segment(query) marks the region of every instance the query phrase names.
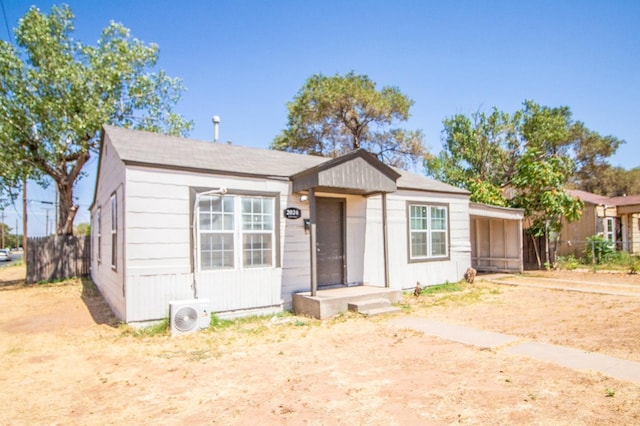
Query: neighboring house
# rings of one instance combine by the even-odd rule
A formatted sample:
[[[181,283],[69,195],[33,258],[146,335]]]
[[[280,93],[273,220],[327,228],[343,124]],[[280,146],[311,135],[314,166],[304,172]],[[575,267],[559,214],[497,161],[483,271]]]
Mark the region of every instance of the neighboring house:
[[[616,245],[616,249],[626,251],[633,254],[640,254],[640,195],[616,197],[608,197],[578,190],[567,190],[570,195],[583,201],[585,205],[580,220],[572,223],[564,223],[559,239],[558,254],[562,256],[572,255],[579,257],[583,254],[587,238],[599,234]]]
[[[419,281],[423,286],[460,280],[471,263],[469,192],[422,176],[386,166],[366,151],[359,150],[334,159],[199,141],[104,126],[94,201],[91,207],[92,249],[91,277],[118,318],[125,322],[141,322],[166,318],[171,300],[202,298],[211,300],[211,311],[223,317],[291,310],[293,293],[335,286],[365,285],[410,290]]]

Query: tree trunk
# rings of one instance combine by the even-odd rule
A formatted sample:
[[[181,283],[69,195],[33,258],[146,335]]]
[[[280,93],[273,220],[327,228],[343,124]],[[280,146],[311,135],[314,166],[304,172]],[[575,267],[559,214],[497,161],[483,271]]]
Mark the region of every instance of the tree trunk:
[[[550,251],[549,236],[548,232],[545,231],[545,237],[544,235],[545,241],[545,264],[547,267],[550,266]]]
[[[538,237],[537,237],[532,234],[530,234],[533,243],[535,255],[536,255],[537,264],[539,269],[543,269],[541,267],[541,262],[538,244]]]
[[[58,189],[59,215],[56,231],[57,235],[73,235],[73,224],[76,213],[79,207],[73,203],[73,181],[69,182],[70,178],[65,181],[57,182],[56,183]]]
[[[58,235],[72,235],[75,216],[79,206],[74,204],[73,195],[74,185],[79,176],[83,166],[88,160],[91,152],[87,151],[78,154],[65,157],[57,162],[57,168],[50,168],[46,171],[55,181],[58,191],[58,219],[56,233]],[[68,170],[70,163],[73,166]]]

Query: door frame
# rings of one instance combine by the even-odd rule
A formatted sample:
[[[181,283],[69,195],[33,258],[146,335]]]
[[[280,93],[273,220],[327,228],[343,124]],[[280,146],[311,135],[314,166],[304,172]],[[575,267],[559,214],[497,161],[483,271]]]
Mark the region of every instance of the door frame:
[[[322,203],[324,201],[328,200],[337,204],[340,204],[342,208],[341,217],[337,219],[340,220],[342,232],[341,231],[342,264],[341,268],[342,278],[342,282],[340,283],[321,284],[318,281],[318,288],[344,287],[348,285],[347,274],[347,223],[346,219],[347,215],[347,199],[343,197],[332,197],[322,196],[316,198],[316,202]],[[318,258],[317,268],[321,268],[322,266],[320,259]],[[317,230],[322,233],[322,228]]]

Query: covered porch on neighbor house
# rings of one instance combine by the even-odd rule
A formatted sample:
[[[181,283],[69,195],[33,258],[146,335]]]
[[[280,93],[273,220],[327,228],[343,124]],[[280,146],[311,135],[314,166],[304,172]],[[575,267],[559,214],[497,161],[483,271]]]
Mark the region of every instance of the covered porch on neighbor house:
[[[620,221],[620,235],[621,249],[635,255],[640,254],[640,194],[633,196],[614,197],[613,199],[617,207],[617,215]]]

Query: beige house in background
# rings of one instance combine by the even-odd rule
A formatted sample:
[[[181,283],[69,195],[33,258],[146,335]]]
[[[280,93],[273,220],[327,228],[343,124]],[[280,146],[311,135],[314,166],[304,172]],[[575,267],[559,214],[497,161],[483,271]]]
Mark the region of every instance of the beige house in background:
[[[564,223],[559,240],[558,255],[562,256],[573,255],[577,257],[581,256],[585,248],[585,242],[587,238],[597,234],[616,244],[616,249],[635,254],[640,254],[640,195],[613,197],[608,197],[578,190],[567,190],[570,195],[583,201],[585,205],[581,219],[573,223]]]

